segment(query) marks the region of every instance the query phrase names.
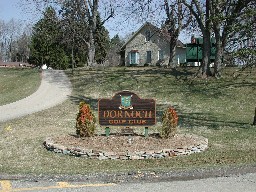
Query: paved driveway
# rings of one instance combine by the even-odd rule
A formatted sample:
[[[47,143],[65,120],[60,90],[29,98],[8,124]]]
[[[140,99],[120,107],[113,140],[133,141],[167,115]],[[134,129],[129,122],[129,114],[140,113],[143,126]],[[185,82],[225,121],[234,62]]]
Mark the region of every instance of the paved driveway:
[[[2,122],[13,119],[18,118],[30,114],[49,108],[61,103],[66,100],[71,93],[72,90],[70,81],[63,71],[51,70],[46,70],[42,72],[42,79],[41,84],[39,88],[36,92],[29,96],[23,99],[6,105],[0,106],[0,122]]]

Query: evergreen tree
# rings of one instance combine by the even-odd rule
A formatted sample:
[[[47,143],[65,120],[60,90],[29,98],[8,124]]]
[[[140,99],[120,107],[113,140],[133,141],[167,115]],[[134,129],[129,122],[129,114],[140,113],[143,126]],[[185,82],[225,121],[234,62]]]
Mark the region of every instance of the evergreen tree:
[[[105,27],[102,24],[99,14],[98,13],[97,20],[96,30],[95,39],[95,44],[96,50],[95,55],[95,59],[97,63],[101,63],[104,62],[107,55],[108,49],[109,51],[110,42],[109,33]]]
[[[118,34],[117,34],[111,39],[110,44],[110,48],[118,47],[118,49],[121,48],[121,47],[125,42],[122,40],[120,38]]]
[[[63,42],[68,51],[69,55],[72,55],[73,61],[79,66],[83,66],[88,63],[90,46],[88,43],[90,40],[90,32],[89,21],[85,14],[82,12],[86,10],[79,10],[85,7],[76,7],[78,6],[77,2],[67,0],[63,5],[60,12],[62,17],[62,26],[64,34]],[[109,47],[109,36],[108,32],[101,21],[99,14],[97,14],[97,20],[94,36],[95,55],[94,58],[96,62],[100,63],[104,61],[108,51]]]
[[[77,5],[78,7],[77,2],[69,0],[66,0],[63,4],[61,9],[59,13],[60,13],[61,19],[61,25],[63,33],[63,37],[62,42],[64,44],[67,55],[69,55],[71,60],[72,66],[72,68],[76,66],[84,66],[87,61],[87,54],[88,56],[87,46],[86,42],[88,41],[88,20],[87,20],[81,15],[79,15]]]
[[[62,44],[61,45],[62,34],[59,26],[59,21],[56,14],[55,10],[51,7],[48,7],[44,13],[44,17],[36,23],[34,27],[33,26],[33,31],[31,45],[31,51],[30,62],[39,66],[45,64],[49,67],[51,67],[55,69],[66,69],[68,65],[68,59],[64,50],[64,48]]]
[[[120,53],[119,53],[121,48],[124,43],[124,41],[120,39],[121,38],[117,35],[116,35],[111,39],[110,43],[110,47],[107,55],[107,59],[110,65],[115,66],[119,65],[121,64],[120,57]]]

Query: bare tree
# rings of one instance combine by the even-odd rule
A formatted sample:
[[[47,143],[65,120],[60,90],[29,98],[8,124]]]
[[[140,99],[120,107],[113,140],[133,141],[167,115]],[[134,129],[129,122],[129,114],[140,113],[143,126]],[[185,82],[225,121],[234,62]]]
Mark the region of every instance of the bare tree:
[[[14,19],[9,20],[11,21],[6,22],[2,21],[1,23],[0,21],[0,40],[1,48],[0,46],[1,56],[1,60],[11,62],[14,55],[15,49],[17,49],[17,47],[15,43],[19,38],[21,35],[22,29],[23,31],[22,26],[19,22],[14,20]]]
[[[211,44],[210,45],[211,32],[210,12],[211,3],[210,5],[209,1],[211,0],[206,0],[205,4],[202,3],[197,0],[193,0],[189,1],[185,0],[182,0],[183,4],[189,9],[191,13],[194,17],[198,24],[199,28],[200,28],[203,35],[203,48],[202,46],[203,55],[202,62],[200,68],[200,72],[202,76],[202,77],[206,77],[210,75],[211,75],[210,66],[210,56]]]
[[[0,61],[3,61],[3,56],[4,54],[3,55],[4,45],[3,40],[4,26],[4,21],[0,20]]]
[[[212,0],[211,3],[211,14],[212,14],[211,18],[213,29],[215,35],[216,41],[216,53],[214,65],[214,73],[215,77],[221,77],[222,60],[224,56],[224,50],[227,44],[228,40],[232,38],[238,31],[242,32],[242,28],[236,27],[237,25],[241,25],[242,23],[246,23],[250,21],[250,18],[246,17],[244,17],[246,14],[246,10],[248,5],[254,1],[250,0],[232,0],[228,1],[220,0]],[[253,23],[250,27],[249,24],[247,27],[251,28],[253,25]],[[235,28],[238,30],[233,30],[233,28]],[[243,19],[247,19],[246,21]],[[239,38],[243,39],[242,37]]]
[[[98,13],[99,0],[94,0],[93,2],[89,0],[88,1],[84,0],[85,1],[76,0],[78,13],[80,15],[85,19],[88,20],[89,26],[88,24],[89,30],[89,38],[87,42],[85,39],[83,39],[86,44],[87,44],[88,50],[88,65],[91,66],[95,63],[95,39],[94,35],[96,30],[96,20]]]
[[[243,19],[245,11],[250,3],[256,2],[252,0],[227,0],[229,1],[221,0],[206,0],[204,5],[202,1],[194,0],[182,0],[183,4],[187,6],[195,18],[200,28],[203,35],[203,58],[201,67],[201,71],[203,76],[207,76],[211,74],[209,66],[210,62],[210,57],[211,43],[210,38],[213,31],[215,36],[216,42],[216,51],[214,65],[214,74],[217,78],[221,76],[220,72],[222,67],[222,62],[224,54],[224,50],[227,44],[228,40],[238,32],[241,33],[241,28],[237,27],[240,23],[244,23],[248,22]]]
[[[191,21],[191,15],[186,13],[188,13],[188,12],[187,8],[182,4],[180,0],[171,1],[165,0],[164,1],[164,6],[166,15],[166,19],[165,24],[162,29],[162,33],[168,38],[170,47],[170,56],[168,65],[173,67],[174,63],[173,63],[176,52],[177,41],[181,31],[188,27]]]
[[[87,45],[88,51],[88,66],[91,66],[95,64],[95,53],[96,49],[95,42],[95,38],[97,27],[97,19],[99,12],[99,0],[92,0],[94,1],[89,0],[85,0],[81,1],[82,0],[76,0],[77,12],[78,16],[82,17],[84,20],[88,22],[88,30],[89,32],[88,39],[83,38],[84,43]],[[103,25],[107,20],[114,16],[114,9],[110,8],[111,10],[110,14],[103,20],[101,24]]]

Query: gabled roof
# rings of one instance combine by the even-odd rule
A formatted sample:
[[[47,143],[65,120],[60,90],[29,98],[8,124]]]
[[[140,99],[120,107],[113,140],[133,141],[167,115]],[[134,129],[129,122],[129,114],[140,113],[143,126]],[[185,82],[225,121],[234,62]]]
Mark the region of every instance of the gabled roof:
[[[159,34],[160,36],[160,32],[161,30],[157,27],[149,22],[147,22],[144,24],[134,33],[133,34],[125,43],[121,48],[121,50],[124,49],[127,44],[131,41],[141,32],[143,28],[148,27],[152,28],[154,31],[154,32]],[[177,47],[185,47],[183,43],[179,40],[177,42]]]
[[[141,26],[137,31],[133,33],[131,37],[129,38],[121,48],[121,49],[125,48],[125,46],[137,36],[141,31],[144,27],[149,27],[147,26],[151,27],[157,31],[161,30],[160,29],[152,24],[148,22],[147,22]]]
[[[178,39],[176,44],[178,44],[176,46],[178,47],[185,48],[185,45],[179,40]]]

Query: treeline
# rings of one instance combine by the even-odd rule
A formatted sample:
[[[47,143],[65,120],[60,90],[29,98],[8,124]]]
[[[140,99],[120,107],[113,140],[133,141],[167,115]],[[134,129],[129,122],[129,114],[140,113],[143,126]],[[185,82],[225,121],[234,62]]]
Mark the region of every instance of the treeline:
[[[11,21],[5,22],[1,20],[0,21],[0,61],[7,62],[26,62],[29,57],[30,49],[29,50],[30,38],[31,38],[30,33],[30,26],[24,24],[20,22],[16,21],[12,19]]]
[[[76,14],[76,9],[75,5],[70,0],[68,5],[66,3],[58,13],[51,7],[47,7],[42,19],[37,22],[33,28],[33,32],[31,37],[30,54],[29,63],[33,63],[37,65],[47,64],[49,66],[55,69],[65,69],[69,67],[81,67],[88,64],[88,47],[89,31],[88,29],[89,21]],[[111,39],[109,37],[109,33],[105,27],[102,24],[99,13],[97,14],[96,29],[94,33],[95,55],[95,63],[103,63],[112,58],[111,54],[115,54],[118,58],[118,53],[112,51],[117,47],[120,47],[122,43],[118,35],[117,35]],[[112,61],[107,61],[116,66],[118,63]]]
[[[27,62],[41,67],[44,64],[54,69],[66,69],[70,67],[82,67],[88,65],[89,61],[88,54],[89,29],[89,20],[80,16],[77,12],[76,4],[71,1],[67,1],[59,11],[50,6],[45,9],[43,16],[34,26],[30,27],[28,26],[21,28],[19,23],[12,20],[6,23],[2,20],[0,24],[1,44],[0,60],[7,62],[15,61],[18,62]],[[104,27],[98,12],[96,19],[96,24],[94,34],[94,41],[95,49],[94,64],[98,64],[119,65],[119,54],[118,52],[123,42],[117,35],[110,39],[108,30]],[[25,33],[25,28],[28,32]],[[23,33],[19,34],[21,30]]]
[[[123,43],[117,35],[112,39],[109,38],[109,34],[104,25],[106,21],[114,18],[119,21],[119,25],[123,25],[123,30],[126,30],[131,24],[149,22],[153,23],[161,28],[161,32],[169,42],[170,50],[170,54],[169,67],[175,67],[175,60],[174,59],[177,41],[182,32],[186,32],[191,35],[194,33],[203,38],[202,52],[203,57],[198,74],[204,76],[214,75],[216,77],[220,77],[222,68],[227,64],[234,62],[247,66],[255,65],[255,51],[256,39],[255,32],[256,4],[255,0],[206,0],[202,1],[194,0],[161,0],[157,1],[149,0],[110,0],[86,0],[82,1],[62,0],[24,0],[24,1],[40,5],[46,5],[44,11],[42,18],[31,28],[30,32],[22,33],[17,36],[18,32],[19,24],[2,24],[0,21],[0,35],[1,51],[0,60],[7,61],[26,61],[38,65],[46,64],[52,68],[61,69],[66,69],[67,67],[86,66],[93,66],[107,61],[112,65],[117,65],[119,60],[118,50]],[[216,41],[216,55],[214,63],[214,71],[210,67],[211,61],[210,59],[211,37],[215,37]],[[222,58],[227,58],[230,60],[226,61]],[[102,14],[105,18],[100,18]]]

